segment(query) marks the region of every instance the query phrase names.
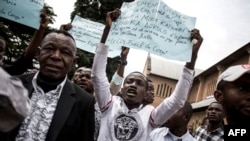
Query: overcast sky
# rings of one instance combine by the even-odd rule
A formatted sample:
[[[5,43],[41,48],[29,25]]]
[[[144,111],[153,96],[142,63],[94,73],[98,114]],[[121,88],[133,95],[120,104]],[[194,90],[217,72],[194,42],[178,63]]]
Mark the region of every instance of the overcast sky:
[[[201,49],[200,48],[198,59],[196,64],[196,68],[202,69],[206,69],[210,67],[250,41],[250,16],[249,12],[250,6],[250,0],[164,0],[167,5],[176,10],[186,15],[192,16],[197,18],[195,27],[199,29],[201,34],[204,39]],[[70,22],[70,14],[74,8],[74,4],[76,0],[45,0],[46,3],[53,7],[54,11],[58,16],[55,24],[50,26],[58,28],[62,23],[66,23]],[[130,72],[135,70],[139,71],[143,71],[147,54],[147,52],[143,51],[134,50],[132,49],[128,57],[128,64],[125,75]],[[140,58],[138,54],[141,54]]]

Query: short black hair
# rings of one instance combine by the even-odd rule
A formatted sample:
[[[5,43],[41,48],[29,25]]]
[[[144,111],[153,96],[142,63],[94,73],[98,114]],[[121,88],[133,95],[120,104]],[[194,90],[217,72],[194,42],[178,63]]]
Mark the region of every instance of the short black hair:
[[[187,101],[185,101],[183,108],[182,106],[182,111],[190,116],[188,117],[189,119],[190,120],[192,116],[193,112],[193,109],[191,103],[190,103]]]
[[[223,80],[221,80],[217,85],[216,89],[219,90],[223,90],[225,87],[227,83],[228,85],[228,82]]]
[[[138,71],[134,71],[130,73],[125,77],[124,82],[127,80],[127,77],[134,73],[137,73],[142,75],[146,83],[146,90],[148,90],[148,80],[146,76],[142,73]]]
[[[216,104],[220,104],[220,105],[222,104],[217,101],[214,101],[210,103],[208,107],[209,107],[213,104],[215,103]]]
[[[50,34],[56,33],[57,34],[62,34],[66,36],[71,38],[71,40],[72,38],[75,43],[75,40],[73,36],[68,32],[67,31],[54,29],[55,30],[53,30],[45,35],[41,44],[42,46],[44,42],[44,39]],[[72,55],[76,56],[77,50],[77,48],[75,44],[74,47],[74,54]]]
[[[53,33],[64,34],[66,36],[70,37],[71,38],[75,41],[74,37],[68,32],[63,30],[58,30],[56,29],[52,31],[47,34],[46,36],[49,34]]]

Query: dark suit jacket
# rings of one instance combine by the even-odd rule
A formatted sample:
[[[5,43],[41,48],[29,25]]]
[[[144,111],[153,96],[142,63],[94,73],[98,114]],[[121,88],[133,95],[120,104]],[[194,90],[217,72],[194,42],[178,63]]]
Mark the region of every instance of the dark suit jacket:
[[[94,121],[94,104],[95,102],[94,97],[79,87],[68,80],[67,80],[64,86],[56,108],[47,136],[46,141],[92,141],[94,137],[94,130],[95,126]],[[25,75],[19,76],[25,86],[28,90],[31,98],[33,90],[32,80],[35,74],[28,74],[30,75]],[[7,134],[7,138],[2,138],[0,133],[0,140],[4,139],[5,140],[13,141],[18,131],[19,127]]]

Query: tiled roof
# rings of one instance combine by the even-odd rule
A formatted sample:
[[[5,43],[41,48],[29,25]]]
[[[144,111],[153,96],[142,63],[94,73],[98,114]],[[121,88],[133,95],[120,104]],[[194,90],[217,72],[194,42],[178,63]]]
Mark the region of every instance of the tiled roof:
[[[184,62],[181,62],[169,60],[150,54],[151,62],[151,69],[150,73],[156,75],[166,77],[172,79],[178,80],[182,72],[183,68],[185,64]],[[197,75],[203,71],[196,68],[195,75]]]

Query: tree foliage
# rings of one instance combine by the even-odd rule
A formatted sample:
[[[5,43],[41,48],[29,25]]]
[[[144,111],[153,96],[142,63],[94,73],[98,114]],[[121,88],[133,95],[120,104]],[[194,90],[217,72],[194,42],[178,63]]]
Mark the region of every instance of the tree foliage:
[[[23,54],[25,49],[30,41],[35,31],[36,30],[32,28],[6,19],[2,18],[0,18],[0,30],[4,32],[6,34],[8,41],[7,39],[5,54],[4,59],[4,63],[10,65]],[[57,15],[53,12],[53,8],[46,4],[45,4],[44,8],[46,12],[50,19],[50,23],[53,24],[54,20],[55,22],[54,17]],[[52,30],[51,28],[48,28],[46,32],[48,32]]]

